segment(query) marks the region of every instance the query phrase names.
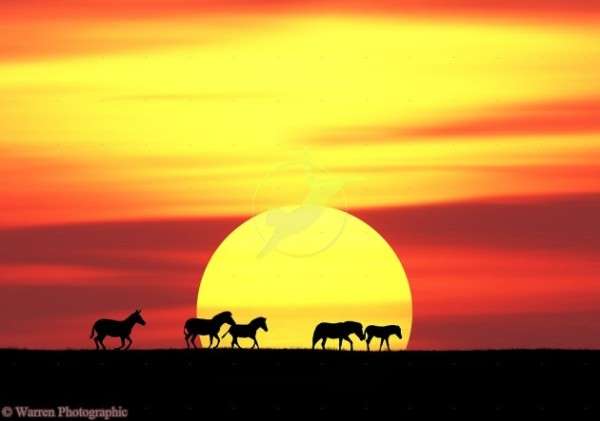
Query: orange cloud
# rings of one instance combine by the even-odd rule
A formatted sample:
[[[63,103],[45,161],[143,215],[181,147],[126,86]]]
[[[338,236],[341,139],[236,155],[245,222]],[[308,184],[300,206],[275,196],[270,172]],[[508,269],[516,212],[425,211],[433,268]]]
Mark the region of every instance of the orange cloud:
[[[470,138],[475,138],[479,141],[486,140],[495,142],[497,137],[512,136],[525,136],[586,135],[600,132],[600,98],[567,98],[560,100],[513,104],[471,111],[463,110],[462,114],[469,115],[461,119],[445,121],[435,121],[417,126],[348,127],[336,129],[335,133],[327,134],[315,140],[317,144],[330,145],[364,143],[372,139],[382,142],[404,142],[419,141],[423,139],[434,140],[447,139],[452,140]]]
[[[548,0],[541,2],[534,0],[490,0],[483,2],[476,0],[376,0],[368,2],[357,0],[255,0],[251,1],[239,0],[228,0],[216,2],[203,0],[184,1],[180,0],[89,0],[85,2],[73,2],[66,0],[24,0],[17,2],[3,2],[0,9],[7,18],[39,18],[52,19],[63,16],[100,19],[183,16],[220,13],[313,13],[318,12],[355,13],[418,14],[427,16],[436,15],[463,15],[490,16],[507,15],[520,18],[525,16],[537,18],[555,16],[558,12],[563,19],[570,16],[589,17],[597,16],[600,12],[600,4],[592,0]]]
[[[128,0],[92,0],[81,2],[62,0],[25,0],[16,2],[0,2],[0,21],[5,35],[0,40],[0,61],[86,54],[98,54],[152,49],[228,40],[228,36],[200,35],[202,28],[213,27],[216,20],[222,24],[229,19],[242,16],[274,18],[268,23],[273,24],[282,16],[319,15],[348,15],[470,20],[492,19],[506,21],[540,21],[554,23],[558,14],[562,24],[594,22],[600,18],[600,6],[596,1],[580,0],[549,0],[544,2],[519,0],[496,0],[483,2],[474,0],[380,0],[367,2],[356,0],[313,1],[299,0],[259,0],[253,1],[233,0],[214,2],[210,1]],[[162,28],[149,34],[135,26],[141,24],[157,25],[168,20],[179,22],[178,28]],[[181,32],[186,23],[197,29]],[[243,27],[250,28],[253,24],[244,21]],[[240,22],[228,22],[235,28]],[[264,20],[258,25],[263,26],[267,24]],[[113,33],[109,38],[105,32]],[[128,26],[134,30],[124,30]]]

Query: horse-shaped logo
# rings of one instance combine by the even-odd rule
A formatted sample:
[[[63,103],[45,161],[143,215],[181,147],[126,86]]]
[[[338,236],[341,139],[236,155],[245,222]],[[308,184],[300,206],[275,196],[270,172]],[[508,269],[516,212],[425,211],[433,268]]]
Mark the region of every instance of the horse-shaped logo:
[[[195,340],[198,335],[209,335],[210,341],[208,348],[211,348],[214,337],[217,341],[215,348],[219,346],[220,341],[219,334],[222,325],[226,323],[230,325],[235,325],[235,322],[230,311],[225,311],[216,315],[211,319],[191,318],[186,321],[184,327],[184,335],[187,348],[190,348],[190,343],[195,348],[197,348]]]
[[[366,342],[367,346],[367,350],[370,350],[369,346],[371,341],[374,337],[380,338],[380,344],[379,351],[381,351],[383,344],[385,340],[388,350],[390,350],[389,339],[390,336],[395,335],[400,339],[402,339],[402,335],[400,326],[396,325],[378,326],[373,325],[369,325],[365,330]]]
[[[326,342],[328,338],[339,339],[339,344],[338,349],[341,351],[343,339],[350,343],[351,350],[353,350],[353,343],[349,336],[354,333],[360,340],[364,340],[363,328],[361,323],[353,321],[342,322],[334,323],[322,322],[317,325],[314,331],[312,341],[312,349],[314,349],[319,340],[322,340],[322,348],[325,349]]]
[[[254,342],[253,346],[250,348],[260,348],[256,338],[256,333],[259,328],[267,332],[268,330],[265,317],[257,317],[248,324],[247,325],[237,324],[232,325],[226,333],[222,335],[222,339],[229,333],[232,337],[232,348],[236,347],[241,348],[238,342],[238,338],[252,338]]]
[[[121,345],[114,349],[118,350],[122,349],[126,350],[130,348],[132,341],[130,334],[135,324],[145,325],[146,323],[141,315],[141,310],[139,309],[135,311],[124,320],[102,319],[97,320],[94,324],[91,331],[90,339],[93,338],[97,349],[102,348],[104,351],[106,348],[103,342],[106,336],[117,337],[121,338]],[[96,337],[94,339],[94,333],[96,333]],[[125,341],[128,341],[127,345],[125,345]]]

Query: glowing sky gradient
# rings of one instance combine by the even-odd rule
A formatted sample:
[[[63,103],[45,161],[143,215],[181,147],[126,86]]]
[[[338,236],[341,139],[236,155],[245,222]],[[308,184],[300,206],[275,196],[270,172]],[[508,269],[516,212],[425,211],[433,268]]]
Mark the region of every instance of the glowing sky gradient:
[[[257,200],[256,189],[277,166],[302,159],[342,182],[345,192],[331,203],[356,214],[377,229],[394,248],[406,270],[413,291],[414,319],[411,349],[515,347],[600,347],[600,77],[600,0],[502,0],[248,1],[88,0],[25,0],[0,3],[0,211],[0,306],[5,323],[0,326],[0,346],[86,347],[90,323],[100,315],[120,317],[143,305],[148,328],[137,331],[138,347],[181,347],[181,323],[194,313],[197,283],[213,250],[232,229],[256,212],[298,197],[298,173],[293,171],[278,172],[279,189],[266,190]],[[42,322],[49,327],[40,332],[35,326]]]

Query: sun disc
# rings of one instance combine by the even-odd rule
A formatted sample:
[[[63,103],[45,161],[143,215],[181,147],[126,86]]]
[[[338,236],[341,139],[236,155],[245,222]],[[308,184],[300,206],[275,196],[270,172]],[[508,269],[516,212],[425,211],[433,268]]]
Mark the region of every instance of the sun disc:
[[[197,316],[207,318],[221,311],[231,310],[237,323],[247,323],[257,316],[266,316],[269,332],[259,331],[257,338],[262,347],[279,348],[295,348],[310,347],[313,328],[321,321],[338,321],[353,320],[361,322],[364,326],[398,324],[402,330],[402,339],[390,338],[391,349],[405,349],[409,341],[412,324],[412,299],[408,280],[401,263],[393,250],[380,234],[362,220],[346,212],[333,208],[305,209],[301,206],[276,209],[264,212],[249,219],[228,235],[209,260],[198,289]],[[352,336],[356,349],[365,349],[365,344]],[[337,347],[337,341],[330,340],[327,347]],[[376,338],[371,345],[371,349],[380,347]]]

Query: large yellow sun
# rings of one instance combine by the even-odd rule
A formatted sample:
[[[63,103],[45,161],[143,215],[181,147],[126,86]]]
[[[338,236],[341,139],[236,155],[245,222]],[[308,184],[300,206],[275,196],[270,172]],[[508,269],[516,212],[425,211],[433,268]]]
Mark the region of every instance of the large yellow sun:
[[[405,349],[409,341],[412,322],[412,300],[409,284],[401,263],[392,248],[374,229],[358,218],[343,211],[327,207],[305,205],[293,208],[282,208],[264,212],[248,220],[234,230],[220,245],[210,259],[200,283],[197,302],[197,317],[208,318],[222,311],[229,310],[238,324],[245,324],[257,316],[263,316],[267,318],[268,332],[258,331],[257,338],[261,347],[280,348],[310,348],[314,327],[321,321],[334,322],[352,320],[362,322],[364,329],[369,325],[401,325],[402,339],[391,337],[390,344],[392,349]],[[356,349],[366,349],[365,343],[352,336]],[[337,340],[328,340],[327,348],[337,348]],[[374,339],[370,348],[379,349],[379,339]],[[251,346],[251,340],[240,339],[240,344]],[[230,346],[230,337],[225,338],[223,345]],[[222,335],[226,330],[226,325],[221,330]]]

